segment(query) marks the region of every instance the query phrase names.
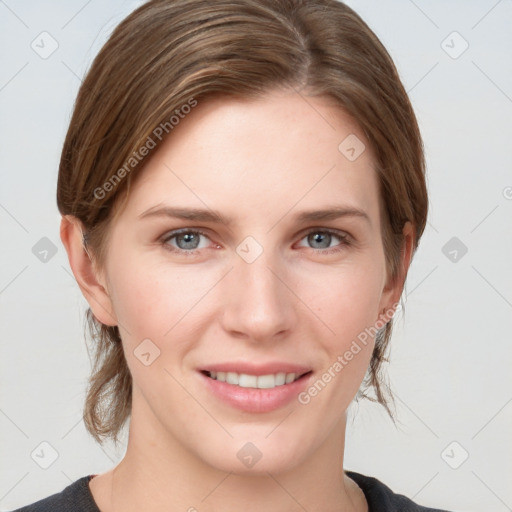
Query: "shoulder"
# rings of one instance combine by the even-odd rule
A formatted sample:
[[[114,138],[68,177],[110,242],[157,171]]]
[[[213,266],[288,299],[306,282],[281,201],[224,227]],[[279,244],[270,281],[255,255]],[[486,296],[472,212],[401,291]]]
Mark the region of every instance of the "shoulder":
[[[376,478],[368,476],[358,473],[345,470],[346,475],[356,482],[363,492],[368,503],[368,512],[449,512],[445,510],[429,508],[415,503],[410,499],[403,495],[394,493],[392,490]]]
[[[75,512],[100,512],[100,511],[93,499],[92,495],[89,488],[89,483],[90,475],[80,478],[69,485],[62,491],[47,497],[36,502],[15,510],[14,512],[68,512],[72,510]]]

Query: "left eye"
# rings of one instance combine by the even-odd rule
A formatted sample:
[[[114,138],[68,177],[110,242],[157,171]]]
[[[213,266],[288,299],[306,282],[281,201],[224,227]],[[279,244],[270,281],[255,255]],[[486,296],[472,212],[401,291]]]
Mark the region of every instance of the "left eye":
[[[311,244],[308,246],[315,249],[324,249],[345,244],[347,243],[347,237],[343,235],[328,231],[316,230],[318,231],[313,231],[307,234],[302,240],[306,240],[307,244]],[[332,244],[332,242],[338,240],[339,243]],[[304,246],[302,243],[298,245]]]

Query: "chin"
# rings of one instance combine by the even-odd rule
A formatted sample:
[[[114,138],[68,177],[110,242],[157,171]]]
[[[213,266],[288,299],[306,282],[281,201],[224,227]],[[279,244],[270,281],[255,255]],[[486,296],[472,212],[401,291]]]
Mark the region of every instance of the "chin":
[[[204,454],[203,460],[213,467],[222,471],[240,475],[268,476],[268,473],[276,474],[289,471],[296,467],[305,456],[303,444],[291,442],[290,437],[285,445],[277,436],[273,439],[267,437],[269,430],[267,429],[264,434],[238,437],[229,440],[227,444],[223,443],[215,443],[218,449]]]

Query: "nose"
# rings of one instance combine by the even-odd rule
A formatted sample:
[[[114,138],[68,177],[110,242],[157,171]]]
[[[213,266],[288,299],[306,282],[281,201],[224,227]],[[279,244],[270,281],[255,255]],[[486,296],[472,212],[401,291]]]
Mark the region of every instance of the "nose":
[[[264,251],[254,262],[248,263],[238,256],[233,269],[224,281],[222,317],[223,328],[231,335],[248,341],[257,343],[277,341],[290,333],[293,326],[297,325],[296,300],[292,292],[287,287],[286,270]]]

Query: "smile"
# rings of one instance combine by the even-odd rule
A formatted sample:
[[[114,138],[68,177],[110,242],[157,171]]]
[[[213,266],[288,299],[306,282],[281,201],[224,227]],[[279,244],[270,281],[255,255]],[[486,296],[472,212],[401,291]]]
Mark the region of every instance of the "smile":
[[[300,378],[308,372],[301,374],[280,372],[272,374],[262,375],[254,375],[242,373],[214,371],[206,371],[205,374],[212,379],[229,384],[245,388],[270,389],[292,383]]]

